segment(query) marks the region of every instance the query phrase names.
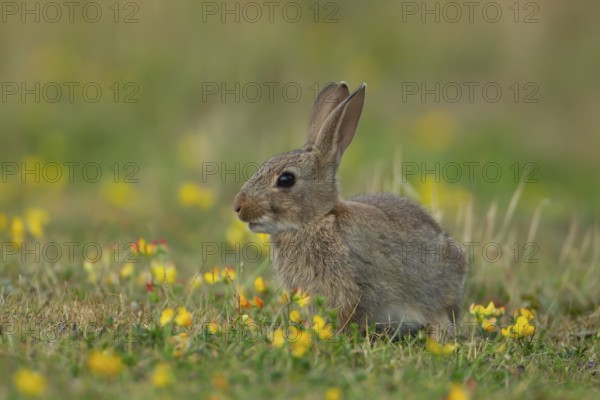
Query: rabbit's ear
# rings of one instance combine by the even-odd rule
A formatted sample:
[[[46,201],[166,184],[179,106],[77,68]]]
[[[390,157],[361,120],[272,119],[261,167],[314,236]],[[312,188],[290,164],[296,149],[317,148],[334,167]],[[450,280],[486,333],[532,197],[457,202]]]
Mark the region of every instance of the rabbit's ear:
[[[322,161],[328,163],[332,162],[338,165],[342,156],[354,137],[363,107],[366,89],[366,85],[364,82],[357,90],[348,97],[331,112],[323,124],[315,143],[316,147],[322,155]]]
[[[314,145],[325,120],[334,109],[344,100],[350,95],[348,87],[346,83],[342,81],[338,84],[334,82],[328,83],[320,92],[313,106],[306,145]]]

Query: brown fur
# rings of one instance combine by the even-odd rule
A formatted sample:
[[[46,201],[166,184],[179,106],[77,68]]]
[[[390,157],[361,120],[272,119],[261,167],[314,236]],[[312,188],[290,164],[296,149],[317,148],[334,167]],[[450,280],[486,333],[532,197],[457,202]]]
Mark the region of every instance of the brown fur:
[[[242,188],[234,200],[234,208],[241,220],[248,222],[254,231],[270,233],[274,247],[274,270],[279,281],[288,289],[301,288],[314,295],[325,296],[329,307],[338,309],[342,325],[356,321],[362,328],[374,322],[379,328],[395,330],[405,333],[417,326],[436,324],[446,327],[457,318],[463,295],[467,264],[462,250],[419,205],[405,198],[383,193],[361,195],[346,201],[340,198],[337,179],[337,167],[356,130],[364,102],[365,84],[350,96],[346,83],[326,85],[314,105],[306,144],[303,148],[277,156],[266,162]],[[293,187],[277,187],[277,179],[284,172],[292,172],[297,179]]]

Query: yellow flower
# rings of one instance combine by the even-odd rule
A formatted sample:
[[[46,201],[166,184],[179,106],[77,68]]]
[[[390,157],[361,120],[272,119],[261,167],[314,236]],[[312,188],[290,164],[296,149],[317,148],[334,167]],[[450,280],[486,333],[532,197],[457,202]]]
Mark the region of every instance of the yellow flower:
[[[172,284],[175,282],[177,271],[174,265],[170,263],[162,264],[164,263],[156,263],[152,264],[151,268],[153,275],[155,279],[158,283],[163,283]]]
[[[18,391],[23,394],[29,396],[42,396],[46,392],[48,384],[46,379],[43,375],[38,372],[21,368],[21,369],[17,370],[13,377],[13,381]]]
[[[533,320],[534,318],[534,313],[528,309],[519,307],[515,311],[515,318],[517,318],[520,316],[524,317],[528,320]]]
[[[183,332],[178,335],[172,336],[168,341],[174,345],[173,355],[178,358],[182,356],[191,346],[191,341],[187,333]]]
[[[25,226],[23,220],[19,217],[14,217],[11,222],[10,233],[12,237],[12,242],[19,246],[24,242],[25,234]]]
[[[157,247],[157,245],[153,243],[149,243],[147,244],[146,244],[144,252],[145,254],[150,256],[156,253]]]
[[[185,307],[179,307],[178,310],[177,315],[175,318],[175,322],[178,326],[183,327],[187,327],[191,326],[192,322],[192,318],[191,314],[187,311]]]
[[[310,303],[310,295],[307,293],[302,291],[302,289],[298,288],[292,294],[292,302],[296,302],[295,303],[302,308],[308,306]]]
[[[311,336],[306,332],[304,332],[293,326],[289,329],[291,333],[290,335],[291,349],[292,356],[297,358],[301,357],[309,350],[312,343]]]
[[[247,227],[245,223],[237,218],[235,218],[228,227],[226,231],[226,240],[230,246],[240,245],[244,243],[248,240],[250,232]]]
[[[227,391],[229,387],[229,383],[225,375],[221,374],[222,373],[218,373],[213,375],[211,381],[212,385],[215,389],[223,391]]]
[[[301,322],[301,318],[300,313],[296,310],[292,310],[289,315],[290,322],[291,321],[296,323],[300,323]]]
[[[469,308],[470,314],[474,315],[480,323],[484,321],[486,317],[499,317],[504,314],[505,310],[504,307],[497,308],[493,302],[494,301],[490,301],[486,308],[480,304],[474,305],[476,304],[471,304]]]
[[[169,323],[170,323],[174,316],[174,310],[171,308],[166,308],[162,313],[160,317],[160,326],[163,326]]]
[[[84,261],[83,266],[83,267],[87,274],[87,279],[89,283],[94,284],[98,282],[98,275],[97,268],[95,264],[88,261]]]
[[[256,321],[250,317],[246,314],[245,314],[241,316],[241,320],[244,325],[248,327],[251,331],[255,331],[257,327]]]
[[[261,276],[260,276],[255,279],[254,284],[255,290],[261,293],[265,293],[267,290],[267,285]]]
[[[139,196],[135,189],[135,185],[124,182],[105,181],[102,185],[102,192],[103,194],[110,204],[120,208],[125,208],[137,204]]]
[[[253,305],[251,303],[244,295],[240,293],[239,296],[239,307],[242,308],[249,308]]]
[[[197,206],[202,209],[209,209],[214,205],[216,196],[213,190],[209,188],[203,188],[192,182],[187,182],[180,186],[179,193],[179,201],[181,205],[188,207],[193,206]]]
[[[495,346],[494,351],[495,354],[501,354],[505,352],[507,347],[506,342],[504,342]]]
[[[335,387],[331,387],[326,390],[325,395],[325,400],[341,400],[342,398],[342,392],[339,388]]]
[[[89,369],[94,373],[108,377],[113,377],[119,374],[123,370],[123,365],[120,357],[107,351],[92,350],[89,354],[87,364]]]
[[[274,331],[272,344],[277,348],[281,348],[286,343],[286,339],[282,329],[280,328],[279,328]]]
[[[441,344],[432,338],[428,337],[426,339],[426,349],[433,354],[438,355],[448,355],[454,352],[457,346],[456,344],[452,343]]]
[[[174,382],[174,376],[171,367],[167,364],[161,363],[155,367],[151,377],[153,385],[156,387],[161,388],[169,386]]]
[[[456,383],[452,383],[448,394],[446,398],[446,400],[468,400],[470,397],[468,393],[461,384]]]
[[[491,333],[495,331],[496,327],[495,326],[497,320],[494,318],[486,319],[484,318],[481,324],[483,330]]]
[[[510,337],[514,339],[530,336],[534,334],[536,329],[534,325],[530,324],[530,321],[534,318],[534,314],[529,310],[525,308],[517,308],[515,312],[515,316],[516,320],[514,324],[507,327],[501,329],[501,334],[505,337]]]
[[[212,285],[222,281],[222,278],[217,267],[215,265],[212,270],[208,272],[204,273],[204,279],[207,283]]]
[[[271,243],[269,234],[261,233],[252,233],[251,237],[251,241],[252,240],[260,246],[260,255],[262,256],[266,256],[270,255],[270,249]]]
[[[203,281],[201,276],[200,275],[196,275],[191,279],[190,284],[190,288],[192,289],[196,289],[202,286]]]
[[[324,319],[319,315],[315,315],[313,318],[313,324],[312,329],[316,332],[318,337],[322,340],[330,339],[333,335],[333,329],[331,325],[326,323]]]
[[[528,319],[524,316],[519,316],[521,317],[518,317],[516,322],[512,330],[517,332],[519,336],[524,337],[533,335],[535,332],[535,326],[530,324]]]
[[[236,277],[236,272],[234,268],[230,267],[225,267],[221,272],[222,277],[224,278],[224,282],[227,283],[232,283],[233,281]]]
[[[210,321],[207,325],[207,332],[213,335],[219,333],[221,330],[221,328],[218,322],[216,321]]]
[[[131,263],[124,263],[120,271],[120,276],[125,279],[126,279],[132,276],[134,272],[134,265]]]
[[[43,236],[44,228],[47,224],[49,220],[49,215],[45,210],[38,208],[31,208],[26,210],[24,217],[29,231],[35,238],[39,238]]]

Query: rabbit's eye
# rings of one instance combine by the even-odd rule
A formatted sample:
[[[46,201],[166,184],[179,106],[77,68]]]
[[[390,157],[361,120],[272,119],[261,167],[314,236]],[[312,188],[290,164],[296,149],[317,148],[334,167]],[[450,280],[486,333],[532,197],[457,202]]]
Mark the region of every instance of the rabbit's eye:
[[[277,180],[277,186],[280,187],[289,187],[293,186],[295,182],[295,175],[289,172],[285,172],[279,176]]]

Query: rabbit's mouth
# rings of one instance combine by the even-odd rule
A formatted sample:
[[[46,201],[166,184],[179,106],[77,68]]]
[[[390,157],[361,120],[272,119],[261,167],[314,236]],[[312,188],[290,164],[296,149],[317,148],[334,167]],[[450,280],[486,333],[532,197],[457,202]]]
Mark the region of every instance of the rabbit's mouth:
[[[247,224],[250,230],[256,233],[263,233],[260,231],[265,228],[264,225],[259,222],[251,222]]]
[[[285,224],[280,221],[273,220],[273,219],[267,216],[260,217],[261,218],[248,222],[248,226],[251,231],[255,233],[260,233],[273,235],[287,229],[296,228],[294,225]]]

